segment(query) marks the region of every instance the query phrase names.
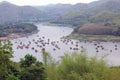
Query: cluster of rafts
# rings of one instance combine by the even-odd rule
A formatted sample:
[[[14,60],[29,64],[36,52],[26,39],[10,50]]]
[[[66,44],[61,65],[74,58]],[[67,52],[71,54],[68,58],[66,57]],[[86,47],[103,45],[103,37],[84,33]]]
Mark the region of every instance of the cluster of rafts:
[[[38,48],[41,49],[45,48],[43,49],[47,48],[45,47],[49,45],[49,46],[54,47],[52,49],[53,51],[60,50],[62,49],[60,48],[65,46],[58,45],[61,43],[67,46],[68,44],[69,46],[69,50],[78,51],[82,50],[81,51],[82,53],[82,51],[84,47],[84,46],[79,43],[85,43],[83,44],[88,43],[90,43],[94,45],[95,46],[95,50],[97,53],[101,51],[99,50],[106,50],[104,46],[102,45],[100,41],[82,41],[78,40],[74,41],[76,40],[66,39],[61,39],[57,41],[54,41],[49,38],[47,38],[44,36],[40,37],[38,34],[37,37],[39,39],[32,39],[32,40],[27,42],[27,45],[25,41],[25,43],[21,41],[19,42],[15,41],[15,44],[19,44],[17,45],[17,49],[30,49],[34,51],[36,53],[39,51]],[[114,50],[119,50],[118,49],[118,48],[117,44],[114,44]],[[109,50],[111,53],[113,50]],[[33,47],[34,44],[36,47]]]

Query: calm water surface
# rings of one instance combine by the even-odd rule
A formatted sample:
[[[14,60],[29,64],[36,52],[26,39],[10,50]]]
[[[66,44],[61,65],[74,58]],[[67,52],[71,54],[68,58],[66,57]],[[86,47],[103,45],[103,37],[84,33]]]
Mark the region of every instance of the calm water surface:
[[[61,37],[69,35],[73,30],[72,28],[61,26],[47,26],[40,24],[35,24],[38,26],[39,32],[36,34],[31,35],[27,37],[20,38],[12,40],[14,53],[14,58],[11,59],[17,62],[17,61],[21,60],[19,59],[22,58],[27,54],[31,54],[37,58],[38,60],[42,61],[42,56],[41,49],[44,48],[45,48],[47,52],[50,52],[51,56],[56,60],[60,60],[61,56],[63,56],[65,52],[69,52],[70,53],[75,51],[76,52],[80,52],[85,48],[88,55],[89,56],[93,56],[97,55],[99,57],[106,55],[107,55],[106,60],[107,61],[109,65],[120,65],[120,42],[96,42],[94,41],[90,42],[86,41],[70,40],[61,39]]]

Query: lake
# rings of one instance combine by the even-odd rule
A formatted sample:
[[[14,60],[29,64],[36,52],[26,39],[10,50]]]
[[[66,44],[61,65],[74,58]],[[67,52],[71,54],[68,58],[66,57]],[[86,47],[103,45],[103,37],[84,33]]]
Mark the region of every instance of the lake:
[[[33,34],[29,36],[16,39],[11,40],[13,44],[13,48],[14,54],[13,53],[14,58],[12,58],[12,60],[17,62],[27,54],[31,54],[37,58],[37,60],[43,61],[42,60],[42,56],[41,49],[43,48],[47,49],[45,50],[50,53],[50,54],[56,61],[61,59],[61,56],[63,56],[65,52],[70,52],[68,53],[75,52],[82,52],[84,48],[85,49],[88,56],[95,56],[95,55],[99,57],[107,55],[107,57],[105,58],[108,64],[111,65],[117,66],[120,65],[120,42],[107,42],[89,41],[85,41],[62,39],[63,36],[66,36],[70,34],[74,30],[68,26],[69,27],[61,26],[50,26],[44,25],[40,23],[36,23],[38,24],[34,24],[39,27],[38,28],[39,32],[35,34]]]

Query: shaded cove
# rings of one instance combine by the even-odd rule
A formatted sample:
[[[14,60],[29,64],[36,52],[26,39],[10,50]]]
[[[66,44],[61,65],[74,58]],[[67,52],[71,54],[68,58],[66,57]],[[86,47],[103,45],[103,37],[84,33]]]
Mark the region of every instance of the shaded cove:
[[[31,54],[37,58],[38,60],[42,61],[42,54],[41,49],[44,48],[45,48],[46,51],[50,53],[50,54],[56,61],[60,60],[62,56],[63,56],[65,52],[69,52],[69,55],[72,52],[79,52],[79,53],[83,52],[83,49],[85,49],[88,56],[98,56],[98,58],[108,55],[107,56],[105,59],[109,65],[111,65],[115,66],[120,65],[120,47],[120,42],[107,42],[89,41],[84,41],[74,40],[66,39],[62,39],[63,36],[66,36],[70,34],[74,30],[68,26],[69,27],[61,26],[50,26],[44,25],[40,23],[38,23],[34,25],[36,25],[39,31],[38,33],[30,35],[31,36],[19,38],[11,40],[13,44],[13,50],[14,52],[12,60],[17,62],[27,54]]]

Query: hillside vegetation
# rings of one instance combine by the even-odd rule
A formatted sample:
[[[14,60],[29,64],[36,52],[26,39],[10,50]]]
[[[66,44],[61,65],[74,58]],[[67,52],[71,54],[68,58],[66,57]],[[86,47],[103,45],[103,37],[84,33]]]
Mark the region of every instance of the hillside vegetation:
[[[109,35],[120,36],[120,27],[117,25],[113,25],[109,23],[104,24],[100,23],[102,24],[98,23],[99,24],[93,23],[87,23],[82,26],[75,29],[73,33],[83,34],[92,35]]]

